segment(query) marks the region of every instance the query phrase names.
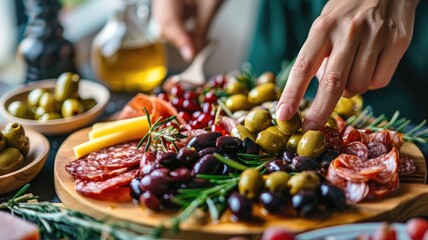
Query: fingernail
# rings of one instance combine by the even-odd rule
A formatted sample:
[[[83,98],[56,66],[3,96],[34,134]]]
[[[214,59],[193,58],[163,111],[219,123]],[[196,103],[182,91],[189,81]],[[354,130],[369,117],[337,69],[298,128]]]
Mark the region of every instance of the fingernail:
[[[189,62],[193,57],[193,54],[191,48],[187,46],[185,46],[180,48],[180,53],[185,61]]]
[[[290,113],[290,108],[287,104],[283,103],[281,103],[278,108],[277,111],[277,118],[282,121],[284,120],[288,120],[290,116],[289,117]]]
[[[308,121],[309,122],[304,122],[302,128],[303,132],[305,132],[309,130],[317,130],[317,126],[314,122]]]

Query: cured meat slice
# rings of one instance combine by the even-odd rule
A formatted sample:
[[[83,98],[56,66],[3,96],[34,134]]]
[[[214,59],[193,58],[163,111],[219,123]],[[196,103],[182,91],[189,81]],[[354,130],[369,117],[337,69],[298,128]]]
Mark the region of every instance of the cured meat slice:
[[[391,150],[392,146],[391,139],[391,137],[389,133],[389,130],[384,130],[376,132],[370,134],[369,136],[370,138],[370,142],[377,141],[383,143],[387,149],[387,151]]]
[[[123,186],[128,185],[132,179],[138,175],[138,168],[130,171],[123,173],[111,178],[101,181],[87,181],[79,179],[76,179],[75,183],[75,187],[76,191],[84,195],[89,197],[96,198],[96,196],[101,197],[98,199],[103,199],[101,195],[108,192],[116,190]]]
[[[114,169],[126,167],[130,168],[139,164],[144,152],[143,149],[137,149],[138,141],[132,141],[120,144],[119,144],[92,152],[85,157],[77,160],[89,161],[92,166],[97,166],[98,169]]]
[[[347,126],[346,122],[343,118],[338,115],[337,114],[334,118],[336,122],[339,132],[342,132],[340,133],[344,134],[344,132]]]
[[[338,176],[337,172],[336,171],[336,167],[335,167],[331,165],[330,166],[327,171],[326,178],[327,181],[336,186],[342,189],[345,189],[347,184],[347,181],[344,179]],[[333,160],[332,165],[333,163],[336,160]]]
[[[416,171],[416,165],[413,158],[403,153],[400,153],[399,156],[398,164],[398,168],[397,173],[400,175],[408,175]]]
[[[86,193],[84,195],[91,198],[104,201],[119,202],[127,202],[131,200],[131,196],[130,189],[128,186],[123,186],[125,187],[120,187],[116,189],[110,190],[112,191],[107,191],[102,194],[98,194]]]
[[[346,154],[353,155],[358,157],[363,161],[368,159],[369,157],[369,150],[366,145],[361,142],[355,141],[356,142],[352,142],[345,146],[342,152]]]
[[[128,169],[129,168],[109,169],[98,169],[94,166],[88,165],[86,161],[73,161],[72,164],[67,164],[66,169],[66,171],[74,177],[78,179],[84,180],[99,181],[107,179],[118,175],[127,171]]]
[[[361,140],[361,136],[359,131],[353,127],[351,126],[347,126],[344,131],[343,136],[343,145],[345,145],[345,146],[351,142],[355,141],[359,141]]]
[[[403,133],[391,130],[389,130],[389,133],[391,141],[392,146],[398,148],[399,150],[403,143],[404,142],[403,139],[404,134]]]
[[[370,159],[373,158],[375,158],[382,155],[387,153],[388,150],[387,150],[386,146],[382,143],[378,141],[372,141],[368,143],[367,146],[369,154],[368,153]]]
[[[345,189],[344,190],[347,204],[352,204],[357,203],[363,200],[369,193],[369,187],[366,182],[361,183],[357,183],[349,181],[348,181]]]
[[[369,189],[369,197],[376,198],[382,198],[389,194],[393,193],[397,191],[399,187],[399,178],[397,173],[394,173],[389,181],[385,184],[378,183],[373,181],[368,183]]]
[[[327,148],[335,150],[341,152],[342,150],[343,141],[342,138],[342,134],[338,131],[340,130],[327,126],[326,126],[321,129],[321,131],[325,137],[325,141],[327,145]]]

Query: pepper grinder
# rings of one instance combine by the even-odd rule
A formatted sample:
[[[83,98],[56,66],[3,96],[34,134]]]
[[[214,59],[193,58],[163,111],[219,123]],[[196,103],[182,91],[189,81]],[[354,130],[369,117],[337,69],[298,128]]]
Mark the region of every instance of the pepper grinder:
[[[63,27],[59,21],[58,16],[61,6],[58,0],[24,0],[27,15],[29,19],[24,38],[19,45],[19,49],[26,67],[26,82],[36,81],[42,79],[57,78],[64,72],[76,72],[76,66],[74,61],[75,55],[75,51],[73,45],[63,37]]]

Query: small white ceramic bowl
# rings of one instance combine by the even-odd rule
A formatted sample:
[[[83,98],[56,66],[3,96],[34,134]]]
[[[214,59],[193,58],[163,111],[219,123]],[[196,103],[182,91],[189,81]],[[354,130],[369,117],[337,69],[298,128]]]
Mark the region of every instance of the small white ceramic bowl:
[[[0,98],[0,113],[6,121],[19,123],[27,129],[32,129],[46,135],[56,135],[69,133],[89,125],[104,111],[110,97],[110,93],[108,89],[101,84],[91,81],[81,79],[79,83],[79,95],[83,98],[87,98],[91,97],[96,100],[97,104],[89,110],[85,112],[72,117],[49,120],[45,122],[41,122],[34,120],[25,119],[16,117],[10,114],[7,110],[8,105],[17,100],[25,101],[27,96],[30,91],[36,88],[50,89],[52,93],[57,79],[49,79],[47,80],[42,80],[19,86],[9,91]]]

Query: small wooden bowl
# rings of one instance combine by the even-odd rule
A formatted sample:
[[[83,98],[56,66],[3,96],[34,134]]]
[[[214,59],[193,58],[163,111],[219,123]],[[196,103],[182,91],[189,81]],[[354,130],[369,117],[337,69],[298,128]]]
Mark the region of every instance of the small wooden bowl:
[[[40,133],[30,129],[25,129],[26,136],[30,139],[30,147],[29,152],[26,157],[23,165],[20,169],[8,174],[0,175],[0,195],[14,190],[22,186],[30,181],[39,173],[47,159],[50,147],[48,140]],[[1,125],[0,128],[4,128]]]
[[[46,89],[53,92],[55,87],[56,79],[49,79],[47,80],[43,80],[23,85],[9,91],[0,98],[0,114],[9,122],[16,122],[28,129],[30,128],[45,135],[56,135],[69,133],[89,125],[101,114],[102,114],[107,104],[110,97],[110,93],[108,89],[99,83],[87,80],[80,80],[79,87],[79,95],[83,98],[93,97],[97,102],[97,104],[89,110],[85,112],[72,117],[49,120],[45,122],[40,122],[36,120],[25,119],[16,117],[10,114],[7,109],[8,105],[15,101],[26,101],[27,96],[32,89],[39,88]]]

